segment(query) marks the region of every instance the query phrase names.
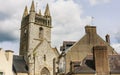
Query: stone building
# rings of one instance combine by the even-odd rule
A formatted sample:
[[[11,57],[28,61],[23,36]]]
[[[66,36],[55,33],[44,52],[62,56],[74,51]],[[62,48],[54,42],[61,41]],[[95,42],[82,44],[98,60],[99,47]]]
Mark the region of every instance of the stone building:
[[[41,14],[41,9],[38,14],[35,10],[35,8],[34,1],[32,1],[31,7],[29,13],[26,5],[21,22],[21,27],[20,46],[19,55],[13,55],[13,52],[9,50],[8,50],[5,52],[0,49],[0,60],[3,62],[0,62],[0,75],[56,75],[57,67],[57,63],[56,65],[57,59],[58,55],[59,57],[59,53],[57,49],[58,48],[52,48],[51,45],[51,35],[52,21],[52,17],[51,17],[49,8],[48,3],[45,10],[44,15]]]
[[[38,14],[35,10],[35,8],[34,1],[32,1],[31,7],[29,13],[26,5],[22,18],[21,25],[21,29],[20,46],[20,52],[19,56],[14,56],[13,64],[14,66],[14,70],[18,73],[25,72],[29,74],[27,75],[55,75],[56,73],[56,61],[59,54],[56,48],[52,48],[51,45],[51,35],[52,21],[52,17],[51,17],[48,4],[47,5],[43,16],[41,13],[41,11],[40,10]],[[21,75],[23,75],[22,73]]]
[[[13,75],[12,65],[13,63],[13,51],[9,50],[4,51],[4,50],[0,48],[0,75]]]
[[[85,26],[85,30],[86,34],[78,41],[70,47],[65,50],[63,50],[61,55],[59,57],[59,67],[58,74],[60,75],[64,74],[71,75],[120,75],[120,55],[118,55],[114,49],[110,46],[110,37],[107,33],[106,37],[106,41],[105,41],[97,34],[96,27],[94,26]]]

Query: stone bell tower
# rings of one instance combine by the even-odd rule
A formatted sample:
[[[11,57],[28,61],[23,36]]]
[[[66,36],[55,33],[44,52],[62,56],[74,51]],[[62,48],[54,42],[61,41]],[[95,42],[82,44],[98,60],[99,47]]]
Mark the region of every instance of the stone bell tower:
[[[21,24],[21,30],[20,45],[20,55],[22,55],[26,56],[28,52],[31,53],[34,47],[38,42],[39,41],[43,41],[41,40],[46,39],[51,45],[51,26],[52,28],[51,23],[51,17],[48,4],[47,4],[44,15],[41,14],[41,11],[38,12],[40,13],[35,12],[35,10],[34,1],[32,1],[31,7],[29,13],[28,12],[27,5],[25,8],[22,19]]]
[[[32,1],[31,7],[29,12],[28,13],[27,6],[25,8],[21,23],[21,29],[20,46],[20,55],[23,55],[25,60],[29,67],[29,75],[41,75],[45,74],[47,75],[51,75],[55,74],[55,64],[53,64],[53,63],[57,57],[56,49],[52,48],[51,45],[51,35],[52,21],[50,13],[48,3],[45,10],[44,15],[41,14],[41,9],[38,14],[35,10],[35,8],[34,1]]]

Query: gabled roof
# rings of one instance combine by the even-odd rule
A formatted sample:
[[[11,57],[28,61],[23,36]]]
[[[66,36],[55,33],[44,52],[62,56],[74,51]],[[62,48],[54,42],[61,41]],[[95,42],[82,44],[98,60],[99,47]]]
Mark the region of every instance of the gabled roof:
[[[77,50],[82,51],[80,52],[87,50],[92,50],[93,46],[100,45],[106,45],[108,49],[108,54],[117,54],[117,52],[111,47],[109,43],[105,41],[97,34],[96,29],[97,28],[91,28],[96,26],[87,26],[85,27],[86,29],[86,34],[77,42],[72,46],[71,47],[67,49],[65,53],[66,53],[72,50],[74,51]],[[91,51],[88,51],[88,53],[89,55]],[[87,30],[88,27],[89,30]],[[92,29],[89,29],[90,28]],[[83,47],[85,48],[82,48]]]
[[[25,61],[23,57],[23,56],[14,55],[13,58],[13,71],[16,73],[28,73],[28,66]]]
[[[37,49],[44,43],[46,42],[47,44],[45,45],[48,45],[50,47],[57,57],[60,55],[56,47],[54,48],[51,47],[51,44],[49,44],[46,38],[42,38],[44,39],[35,39],[40,41],[37,45],[33,50],[33,54],[36,54],[37,53]]]

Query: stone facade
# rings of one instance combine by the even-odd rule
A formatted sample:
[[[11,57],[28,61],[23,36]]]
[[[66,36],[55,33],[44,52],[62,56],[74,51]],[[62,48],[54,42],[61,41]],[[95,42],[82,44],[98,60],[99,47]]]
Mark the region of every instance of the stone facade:
[[[77,60],[81,61],[88,55],[92,54],[93,50],[93,46],[100,45],[106,45],[108,50],[108,54],[116,54],[116,53],[112,47],[106,42],[97,34],[96,27],[94,26],[86,26],[85,29],[86,34],[77,42],[71,47],[66,51],[66,57],[65,55],[66,63],[66,72],[69,72],[70,64],[69,66],[71,60],[72,61],[77,61]]]
[[[20,48],[20,55],[23,55],[29,67],[29,75],[45,75],[43,74],[50,75],[54,75],[56,71],[55,68],[56,70],[56,62],[55,64],[58,54],[57,50],[51,47],[51,30],[52,26],[51,19],[52,19],[50,13],[48,4],[47,3],[46,9],[44,15],[41,15],[41,12],[37,13],[35,11],[34,1],[33,0],[29,14],[27,8],[27,6],[25,9],[22,20],[21,25],[21,31]]]
[[[0,75],[13,75],[12,67],[13,61],[13,51],[9,50],[4,51],[3,49],[0,49]]]
[[[120,59],[119,60],[120,56],[119,54],[118,56],[116,52],[110,45],[110,37],[107,33],[106,37],[106,41],[105,41],[97,34],[96,27],[94,26],[86,26],[85,29],[86,34],[77,42],[67,49],[61,52],[63,53],[59,56],[59,64],[60,70],[58,74],[63,75],[61,74],[74,75],[90,75],[88,74],[93,75],[108,75],[117,74],[119,75],[120,74],[119,70],[120,72],[120,67],[119,63]],[[63,65],[66,67],[62,67],[62,72],[61,70],[61,66],[63,66]],[[65,63],[63,64],[61,65],[61,63]],[[117,64],[115,63],[116,61],[117,63]],[[64,62],[63,60],[64,58]]]

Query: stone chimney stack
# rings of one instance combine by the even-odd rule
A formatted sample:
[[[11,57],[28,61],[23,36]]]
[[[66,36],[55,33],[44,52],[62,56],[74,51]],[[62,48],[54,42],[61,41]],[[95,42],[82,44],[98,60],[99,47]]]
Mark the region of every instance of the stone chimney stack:
[[[109,75],[110,70],[109,69],[109,63],[107,51],[107,46],[97,46],[93,47],[93,57],[95,64],[96,74],[99,75]]]
[[[9,50],[6,50],[5,54],[6,54],[7,61],[10,63],[12,69],[13,59],[13,51]]]
[[[87,33],[88,40],[88,44],[93,44],[93,46],[96,42],[96,34],[97,34],[96,30],[96,26],[86,26],[85,29],[86,35]]]
[[[96,34],[96,26],[87,26],[89,25],[85,26],[85,30],[87,34],[93,34],[91,33]]]
[[[110,43],[110,35],[107,34],[105,37],[106,39],[106,41],[109,45]]]

